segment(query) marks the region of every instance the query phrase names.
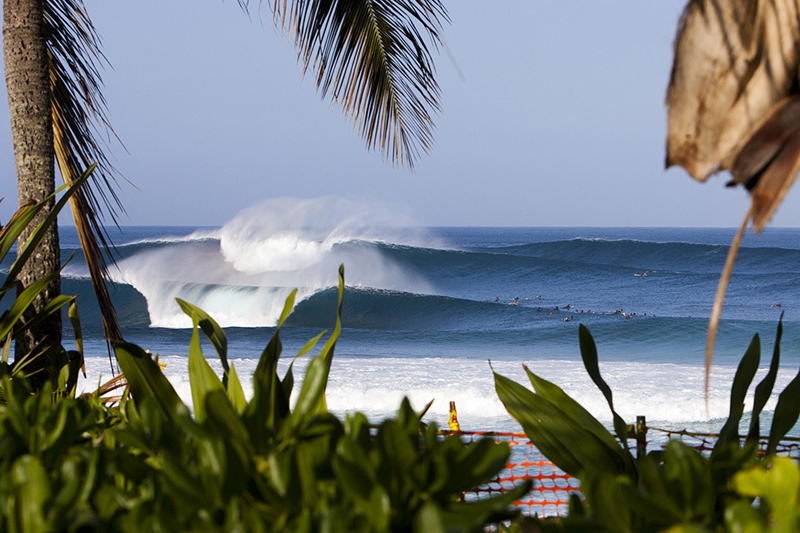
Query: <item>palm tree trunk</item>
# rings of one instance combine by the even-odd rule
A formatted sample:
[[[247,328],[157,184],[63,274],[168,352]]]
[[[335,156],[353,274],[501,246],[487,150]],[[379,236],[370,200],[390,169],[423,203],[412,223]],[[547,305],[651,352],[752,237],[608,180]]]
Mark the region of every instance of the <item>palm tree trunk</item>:
[[[44,15],[44,0],[3,0],[3,50],[13,144],[17,175],[19,205],[32,201],[39,202],[54,192],[55,182],[51,95]],[[54,223],[22,271],[19,279],[25,287],[33,281],[58,270],[60,265],[60,252],[57,227]],[[61,343],[61,315],[55,312],[50,320],[28,333],[22,341],[17,343],[15,355],[19,358],[43,340],[49,343]],[[45,306],[46,302],[60,294],[60,278],[56,278],[33,304],[33,313]],[[31,229],[49,213],[53,205],[53,201],[41,213],[32,226],[21,235],[18,243],[25,243]],[[50,362],[43,358],[36,365],[46,368]]]

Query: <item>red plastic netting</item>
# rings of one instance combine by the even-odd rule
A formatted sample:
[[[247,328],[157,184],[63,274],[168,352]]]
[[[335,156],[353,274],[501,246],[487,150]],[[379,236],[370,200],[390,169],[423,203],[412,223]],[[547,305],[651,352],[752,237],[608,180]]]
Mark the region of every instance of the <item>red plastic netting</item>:
[[[579,480],[568,475],[541,454],[524,434],[514,433],[482,432],[461,432],[457,434],[469,442],[482,438],[492,438],[497,442],[507,443],[511,452],[508,463],[496,478],[487,484],[465,493],[465,500],[490,498],[495,493],[507,491],[525,480],[533,480],[533,489],[515,504],[525,514],[531,516],[554,516],[567,514],[570,494],[577,494],[579,498],[584,499]]]
[[[565,516],[568,512],[568,504],[571,494],[575,494],[584,502],[584,497],[579,480],[567,474],[550,461],[533,445],[525,434],[494,432],[444,432],[449,435],[458,436],[468,442],[472,442],[481,438],[491,438],[500,443],[506,443],[510,448],[511,453],[507,465],[493,481],[465,493],[465,500],[490,498],[496,493],[508,491],[525,480],[533,480],[533,489],[514,504],[525,514],[531,516]],[[711,452],[717,435],[692,433],[687,431],[670,431],[653,428],[648,428],[665,434],[666,440],[678,438],[702,452]],[[800,443],[790,439],[785,440],[795,442],[782,442],[777,449],[777,454],[800,458]],[[762,450],[766,443],[762,441]]]

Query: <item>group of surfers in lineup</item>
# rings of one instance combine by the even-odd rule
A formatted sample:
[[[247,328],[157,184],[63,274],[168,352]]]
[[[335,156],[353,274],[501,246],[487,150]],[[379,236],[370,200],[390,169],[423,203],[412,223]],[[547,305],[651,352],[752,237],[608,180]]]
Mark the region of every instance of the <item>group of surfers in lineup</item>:
[[[569,311],[574,309],[573,313],[567,316],[562,320],[565,322],[573,320],[576,314],[591,314],[593,313],[591,309],[586,311],[577,309],[569,303],[565,306],[555,306],[548,316],[552,317],[554,312],[565,310]],[[627,319],[637,316],[637,313],[626,313],[621,307],[620,309],[607,312],[605,311],[598,313],[603,315],[607,314],[620,315]],[[509,305],[515,306],[519,306],[520,300],[519,296],[509,300]],[[542,295],[533,298],[533,300],[543,300]],[[542,312],[544,308],[540,307],[537,307],[537,312]],[[502,301],[499,296],[497,296],[495,302],[500,302]],[[648,316],[648,313],[645,313],[641,316]],[[649,315],[655,319],[655,314]],[[524,300],[531,300],[528,298],[524,298]],[[594,314],[598,314],[596,311]]]

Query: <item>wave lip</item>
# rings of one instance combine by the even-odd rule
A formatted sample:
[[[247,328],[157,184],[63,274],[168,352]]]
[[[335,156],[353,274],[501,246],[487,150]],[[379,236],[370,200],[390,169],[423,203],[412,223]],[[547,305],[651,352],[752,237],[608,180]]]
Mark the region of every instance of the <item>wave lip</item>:
[[[297,301],[301,301],[318,292],[337,285],[339,264],[346,264],[348,285],[414,292],[430,291],[429,285],[422,275],[412,272],[389,257],[378,243],[399,244],[424,241],[421,231],[364,225],[365,221],[387,224],[390,220],[389,210],[383,210],[377,217],[374,205],[369,210],[340,199],[324,198],[313,200],[271,200],[245,210],[218,230],[200,230],[184,236],[133,240],[128,245],[128,255],[119,262],[115,280],[132,286],[146,297],[152,327],[183,328],[192,326],[173,300],[177,297],[199,306],[224,325],[249,327],[270,326],[276,323],[291,288],[298,287]]]
[[[309,201],[273,201],[244,211],[220,229],[186,230],[134,231],[130,241],[122,250],[118,270],[112,269],[116,282],[130,285],[145,297],[152,326],[182,328],[191,326],[173,300],[177,296],[200,306],[227,325],[253,327],[274,325],[289,289],[299,287],[298,304],[314,296],[316,303],[330,299],[326,290],[336,286],[338,266],[344,263],[349,293],[345,320],[357,328],[397,330],[412,329],[530,330],[545,325],[545,319],[566,319],[558,309],[570,304],[578,310],[593,311],[586,320],[596,320],[596,315],[622,309],[629,313],[688,318],[707,315],[728,247],[702,235],[698,242],[685,242],[683,233],[664,234],[668,239],[613,238],[618,235],[637,237],[644,232],[618,232],[603,238],[582,230],[544,232],[524,229],[427,230],[435,235],[428,239],[422,230],[362,225],[367,216],[350,206],[324,199]],[[786,239],[742,249],[728,294],[725,319],[761,321],[798,304],[800,252]],[[83,284],[89,277],[79,255],[65,270],[66,278]],[[320,323],[327,314],[315,314],[305,304],[296,309],[298,323]],[[140,317],[142,299],[135,302]],[[454,245],[441,244],[449,238]]]

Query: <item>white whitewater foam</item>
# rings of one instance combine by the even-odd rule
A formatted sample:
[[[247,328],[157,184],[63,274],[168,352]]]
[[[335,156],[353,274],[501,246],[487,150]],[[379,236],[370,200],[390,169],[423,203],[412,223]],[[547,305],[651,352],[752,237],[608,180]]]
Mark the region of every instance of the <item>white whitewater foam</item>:
[[[425,419],[446,426],[449,402],[455,400],[462,429],[516,431],[521,429],[510,417],[495,393],[492,373],[485,361],[444,358],[367,358],[336,355],[334,360],[326,394],[330,410],[339,415],[356,411],[363,412],[374,422],[395,414],[403,397],[408,396],[414,409],[421,409],[429,400],[436,399]],[[645,415],[651,426],[679,429],[707,420],[703,389],[704,372],[702,366],[621,362],[608,362],[601,365],[601,371],[612,390],[617,411],[629,423],[633,423],[637,415]],[[593,384],[579,361],[549,360],[530,364],[532,372],[557,384],[602,422],[611,423],[611,415],[604,397]],[[716,419],[714,429],[719,429],[719,420],[727,416],[729,408],[729,390],[735,371],[734,367],[714,366],[708,403],[710,419]],[[191,406],[191,391],[187,369],[188,359],[182,356],[162,356],[160,360],[167,363],[165,374],[186,404]],[[89,390],[96,386],[101,373],[107,376],[108,360],[101,358],[88,358],[87,363],[88,379],[80,381],[80,389]],[[520,362],[493,362],[493,370],[531,388]],[[233,360],[248,398],[252,395],[252,375],[257,363],[255,359]],[[299,390],[308,356],[295,362],[295,393]],[[781,391],[793,376],[792,371],[780,371],[774,391]],[[219,360],[209,357],[209,364],[221,375]],[[283,358],[279,368],[282,377],[291,358]],[[746,399],[746,410],[752,409],[752,395]],[[758,382],[767,370],[763,368],[753,382]],[[773,410],[777,395],[766,406]]]
[[[190,319],[181,312],[174,299],[179,297],[202,308],[224,326],[262,327],[275,325],[287,295],[294,288],[298,289],[297,302],[323,289],[338,285],[338,265],[345,264],[347,285],[421,293],[432,293],[427,281],[391,261],[375,246],[359,246],[358,242],[386,241],[406,244],[423,241],[424,237],[419,231],[387,228],[390,223],[408,222],[406,218],[396,218],[386,206],[359,205],[339,199],[324,198],[313,200],[282,199],[269,201],[243,211],[219,230],[203,230],[186,237],[166,240],[170,245],[143,251],[121,261],[114,276],[116,282],[129,284],[146,297],[152,327],[185,328],[191,326]],[[336,247],[343,243],[353,243],[352,246]]]

